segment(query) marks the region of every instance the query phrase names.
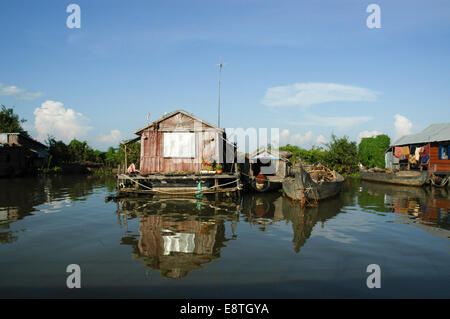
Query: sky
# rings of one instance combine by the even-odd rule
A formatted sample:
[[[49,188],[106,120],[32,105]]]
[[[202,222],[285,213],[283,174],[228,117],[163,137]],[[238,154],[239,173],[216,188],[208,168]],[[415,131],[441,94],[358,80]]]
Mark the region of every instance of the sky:
[[[217,125],[218,63],[223,56],[221,92],[221,128],[278,128],[282,144],[288,143],[304,147],[319,146],[329,141],[331,135],[346,136],[357,142],[362,137],[385,133],[393,140],[403,135],[419,132],[429,125],[450,121],[450,1],[375,1],[347,0],[333,1],[203,0],[163,1],[71,0],[35,1],[1,0],[0,5],[0,102],[27,120],[25,127],[33,137],[44,142],[49,135],[66,142],[74,138],[86,141],[95,148],[104,150],[134,136],[134,130],[150,121],[177,109],[183,109]],[[72,12],[65,12],[70,3],[80,7],[80,28],[68,28],[67,21]],[[367,21],[374,11],[365,11],[371,3],[380,7],[380,28],[368,28]]]

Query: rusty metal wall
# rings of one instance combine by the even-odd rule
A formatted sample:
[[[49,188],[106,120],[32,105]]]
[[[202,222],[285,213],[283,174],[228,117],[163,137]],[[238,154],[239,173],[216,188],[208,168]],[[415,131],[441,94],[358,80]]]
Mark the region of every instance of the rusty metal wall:
[[[156,126],[151,126],[143,131],[141,137],[141,153],[140,170],[141,174],[160,173],[170,173],[181,172],[198,173],[202,168],[201,162],[203,156],[210,156],[218,163],[220,159],[219,140],[222,134],[219,130],[206,126],[203,122],[200,127],[194,123],[194,119],[180,113],[161,122]],[[195,132],[196,150],[196,156],[192,158],[165,158],[163,155],[163,142],[164,132]]]

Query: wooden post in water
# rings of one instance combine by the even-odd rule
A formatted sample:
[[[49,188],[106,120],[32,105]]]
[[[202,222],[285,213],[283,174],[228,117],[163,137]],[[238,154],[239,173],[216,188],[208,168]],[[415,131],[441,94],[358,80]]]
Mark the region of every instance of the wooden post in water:
[[[127,162],[127,146],[125,143],[124,147],[125,157],[125,169],[129,168],[128,167]]]

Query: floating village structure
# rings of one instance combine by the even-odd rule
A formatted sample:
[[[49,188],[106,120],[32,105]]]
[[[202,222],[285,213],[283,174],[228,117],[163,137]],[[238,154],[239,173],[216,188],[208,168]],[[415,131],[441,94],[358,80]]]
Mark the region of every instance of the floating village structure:
[[[450,123],[442,123],[430,125],[420,133],[404,136],[395,141],[386,152],[385,157],[385,163],[386,167],[391,172],[361,171],[361,178],[367,180],[414,186],[422,186],[428,181],[437,186],[444,186],[448,183],[450,176],[450,160],[449,156],[450,146]]]
[[[171,194],[201,194],[236,191],[240,189],[241,185],[236,163],[236,145],[227,141],[226,134],[224,130],[197,117],[183,110],[177,110],[161,117],[155,121],[135,131],[137,137],[124,144],[140,141],[141,149],[139,167],[130,169],[125,155],[125,166],[119,169],[117,189],[118,193]]]
[[[19,176],[31,173],[43,165],[44,161],[49,155],[47,151],[47,147],[41,143],[21,133],[0,133],[0,177],[13,176]]]
[[[288,176],[291,165],[289,159],[292,155],[290,152],[267,148],[263,148],[250,154],[243,165],[241,165],[242,177],[246,184],[250,186],[254,190],[258,192],[265,192],[281,188],[283,180]]]

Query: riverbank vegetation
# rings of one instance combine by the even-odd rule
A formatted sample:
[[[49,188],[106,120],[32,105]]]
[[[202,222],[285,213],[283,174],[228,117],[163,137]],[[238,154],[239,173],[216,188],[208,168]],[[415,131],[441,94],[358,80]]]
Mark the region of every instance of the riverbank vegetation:
[[[310,149],[305,149],[298,146],[288,144],[278,149],[291,152],[293,155],[291,160],[295,164],[299,159],[306,164],[311,165],[321,162],[329,168],[338,172],[346,176],[358,177],[359,173],[358,164],[359,162],[367,168],[376,167],[385,168],[385,160],[384,155],[390,144],[390,138],[384,134],[362,139],[359,145],[354,141],[350,141],[347,136],[342,137],[338,137],[333,134],[330,142],[321,147],[314,146]]]

